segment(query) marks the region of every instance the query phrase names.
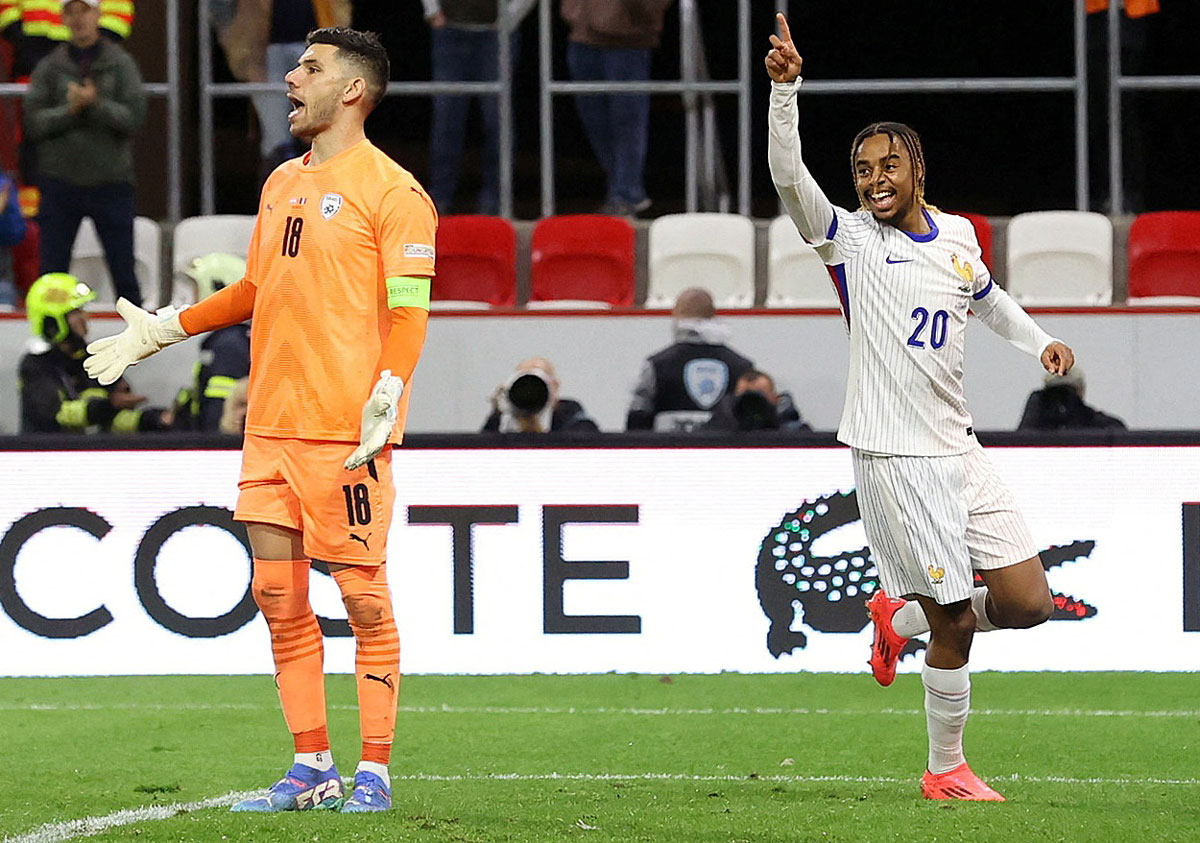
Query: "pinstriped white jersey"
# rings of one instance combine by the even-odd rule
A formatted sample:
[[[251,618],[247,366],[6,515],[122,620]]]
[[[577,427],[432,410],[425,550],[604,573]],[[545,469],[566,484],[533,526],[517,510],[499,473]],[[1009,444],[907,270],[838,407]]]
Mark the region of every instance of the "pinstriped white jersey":
[[[972,309],[990,328],[1035,357],[1053,340],[991,280],[972,226],[966,218],[925,210],[930,232],[920,236],[877,221],[868,210],[852,212],[832,206],[801,160],[796,99],[799,80],[793,84],[772,83],[769,154],[772,176],[783,203],[801,235],[814,246],[827,265],[839,295],[850,338],[850,360],[845,401],[838,433],[840,442],[876,454],[931,456],[961,454],[976,446],[963,391],[964,342],[968,311]]]

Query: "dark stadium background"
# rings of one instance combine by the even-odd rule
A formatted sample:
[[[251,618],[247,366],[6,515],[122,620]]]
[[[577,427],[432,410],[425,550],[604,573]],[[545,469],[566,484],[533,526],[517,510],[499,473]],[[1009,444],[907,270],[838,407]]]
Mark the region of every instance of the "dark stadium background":
[[[1023,211],[1075,207],[1073,95],[1066,93],[972,93],[958,94],[811,96],[801,103],[807,161],[835,202],[851,203],[847,147],[856,130],[872,120],[889,119],[911,123],[924,137],[930,174],[928,197],[947,209],[1006,216]],[[1073,73],[1073,3],[1068,0],[1014,0],[985,4],[932,0],[901,2],[792,2],[791,20],[809,79],[1023,76],[1065,76]],[[1130,185],[1143,184],[1143,197],[1129,211],[1198,207],[1192,175],[1200,138],[1200,91],[1125,93],[1126,117],[1136,124],[1135,149],[1125,164]],[[525,19],[514,94],[516,129],[515,216],[529,220],[539,216],[537,9]],[[216,108],[217,212],[253,213],[257,138],[246,102],[224,99]],[[429,79],[429,43],[419,0],[358,0],[354,25],[380,32],[392,58],[393,80]],[[1162,0],[1163,12],[1141,22],[1146,43],[1139,73],[1200,75],[1200,4],[1190,0]],[[569,96],[555,97],[556,177],[559,212],[591,212],[602,199],[603,181],[582,134]],[[656,214],[684,210],[683,123],[680,96],[654,96],[647,181]],[[765,160],[766,77],[761,65],[777,4],[752,0],[752,214],[773,217],[777,208]],[[374,140],[421,179],[427,171],[428,97],[389,97],[367,124]],[[198,173],[193,139],[196,116],[194,0],[182,2],[184,73],[184,216],[198,212]],[[737,3],[732,0],[699,0],[710,72],[714,78],[731,78],[737,70]],[[140,179],[139,213],[165,218],[164,142],[154,127],[166,114],[160,100],[139,143]],[[160,34],[165,14],[157,3],[140,3],[132,46],[149,80],[166,78]],[[678,78],[678,5],[669,12],[662,46],[654,60],[655,78]],[[727,94],[717,98],[729,176],[736,195],[736,100]],[[1095,191],[1103,198],[1107,162],[1105,145],[1092,146]],[[562,55],[565,36],[554,2],[556,76],[567,79]],[[232,81],[218,49],[213,67],[216,81]],[[467,192],[477,168],[469,156],[462,171]]]

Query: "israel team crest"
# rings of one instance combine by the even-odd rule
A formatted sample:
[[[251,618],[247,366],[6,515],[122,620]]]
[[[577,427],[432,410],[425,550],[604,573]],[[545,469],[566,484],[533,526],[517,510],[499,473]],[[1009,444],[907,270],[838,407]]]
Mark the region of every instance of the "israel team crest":
[[[698,358],[685,363],[683,374],[684,386],[689,396],[703,409],[711,409],[724,394],[729,381],[729,373],[727,365],[719,360],[708,358]]]
[[[320,211],[323,218],[327,220],[332,218],[340,209],[343,203],[343,197],[337,193],[327,193],[322,197],[320,205]]]

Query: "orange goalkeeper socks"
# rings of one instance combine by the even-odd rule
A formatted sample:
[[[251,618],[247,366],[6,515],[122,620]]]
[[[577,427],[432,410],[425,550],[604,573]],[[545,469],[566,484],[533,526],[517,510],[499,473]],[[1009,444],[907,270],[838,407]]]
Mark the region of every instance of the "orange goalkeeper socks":
[[[400,676],[399,667],[399,640],[386,578],[386,564],[376,567],[363,565],[336,570],[333,575],[341,590],[351,627],[356,639],[356,676],[360,715],[360,728],[363,745],[362,759],[384,765],[388,763],[394,735]]]
[[[329,751],[324,683],[322,633],[308,598],[309,560],[274,561],[255,559],[252,593],[269,626],[276,673],[275,678],[285,719],[294,739],[296,753]]]

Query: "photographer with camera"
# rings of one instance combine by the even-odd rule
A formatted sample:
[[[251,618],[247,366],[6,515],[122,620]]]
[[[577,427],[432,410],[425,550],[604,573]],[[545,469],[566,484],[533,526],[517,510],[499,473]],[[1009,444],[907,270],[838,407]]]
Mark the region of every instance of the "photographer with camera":
[[[765,430],[776,430],[788,432],[811,432],[811,427],[804,422],[789,393],[779,393],[772,378],[767,374],[755,369],[750,369],[739,376],[732,392],[717,404],[709,421],[701,428],[706,431],[735,432]]]
[[[559,383],[553,365],[545,358],[535,357],[522,361],[508,380],[497,388],[491,397],[492,411],[480,432],[519,433],[598,432],[598,426],[586,413],[579,402],[559,397]]]

